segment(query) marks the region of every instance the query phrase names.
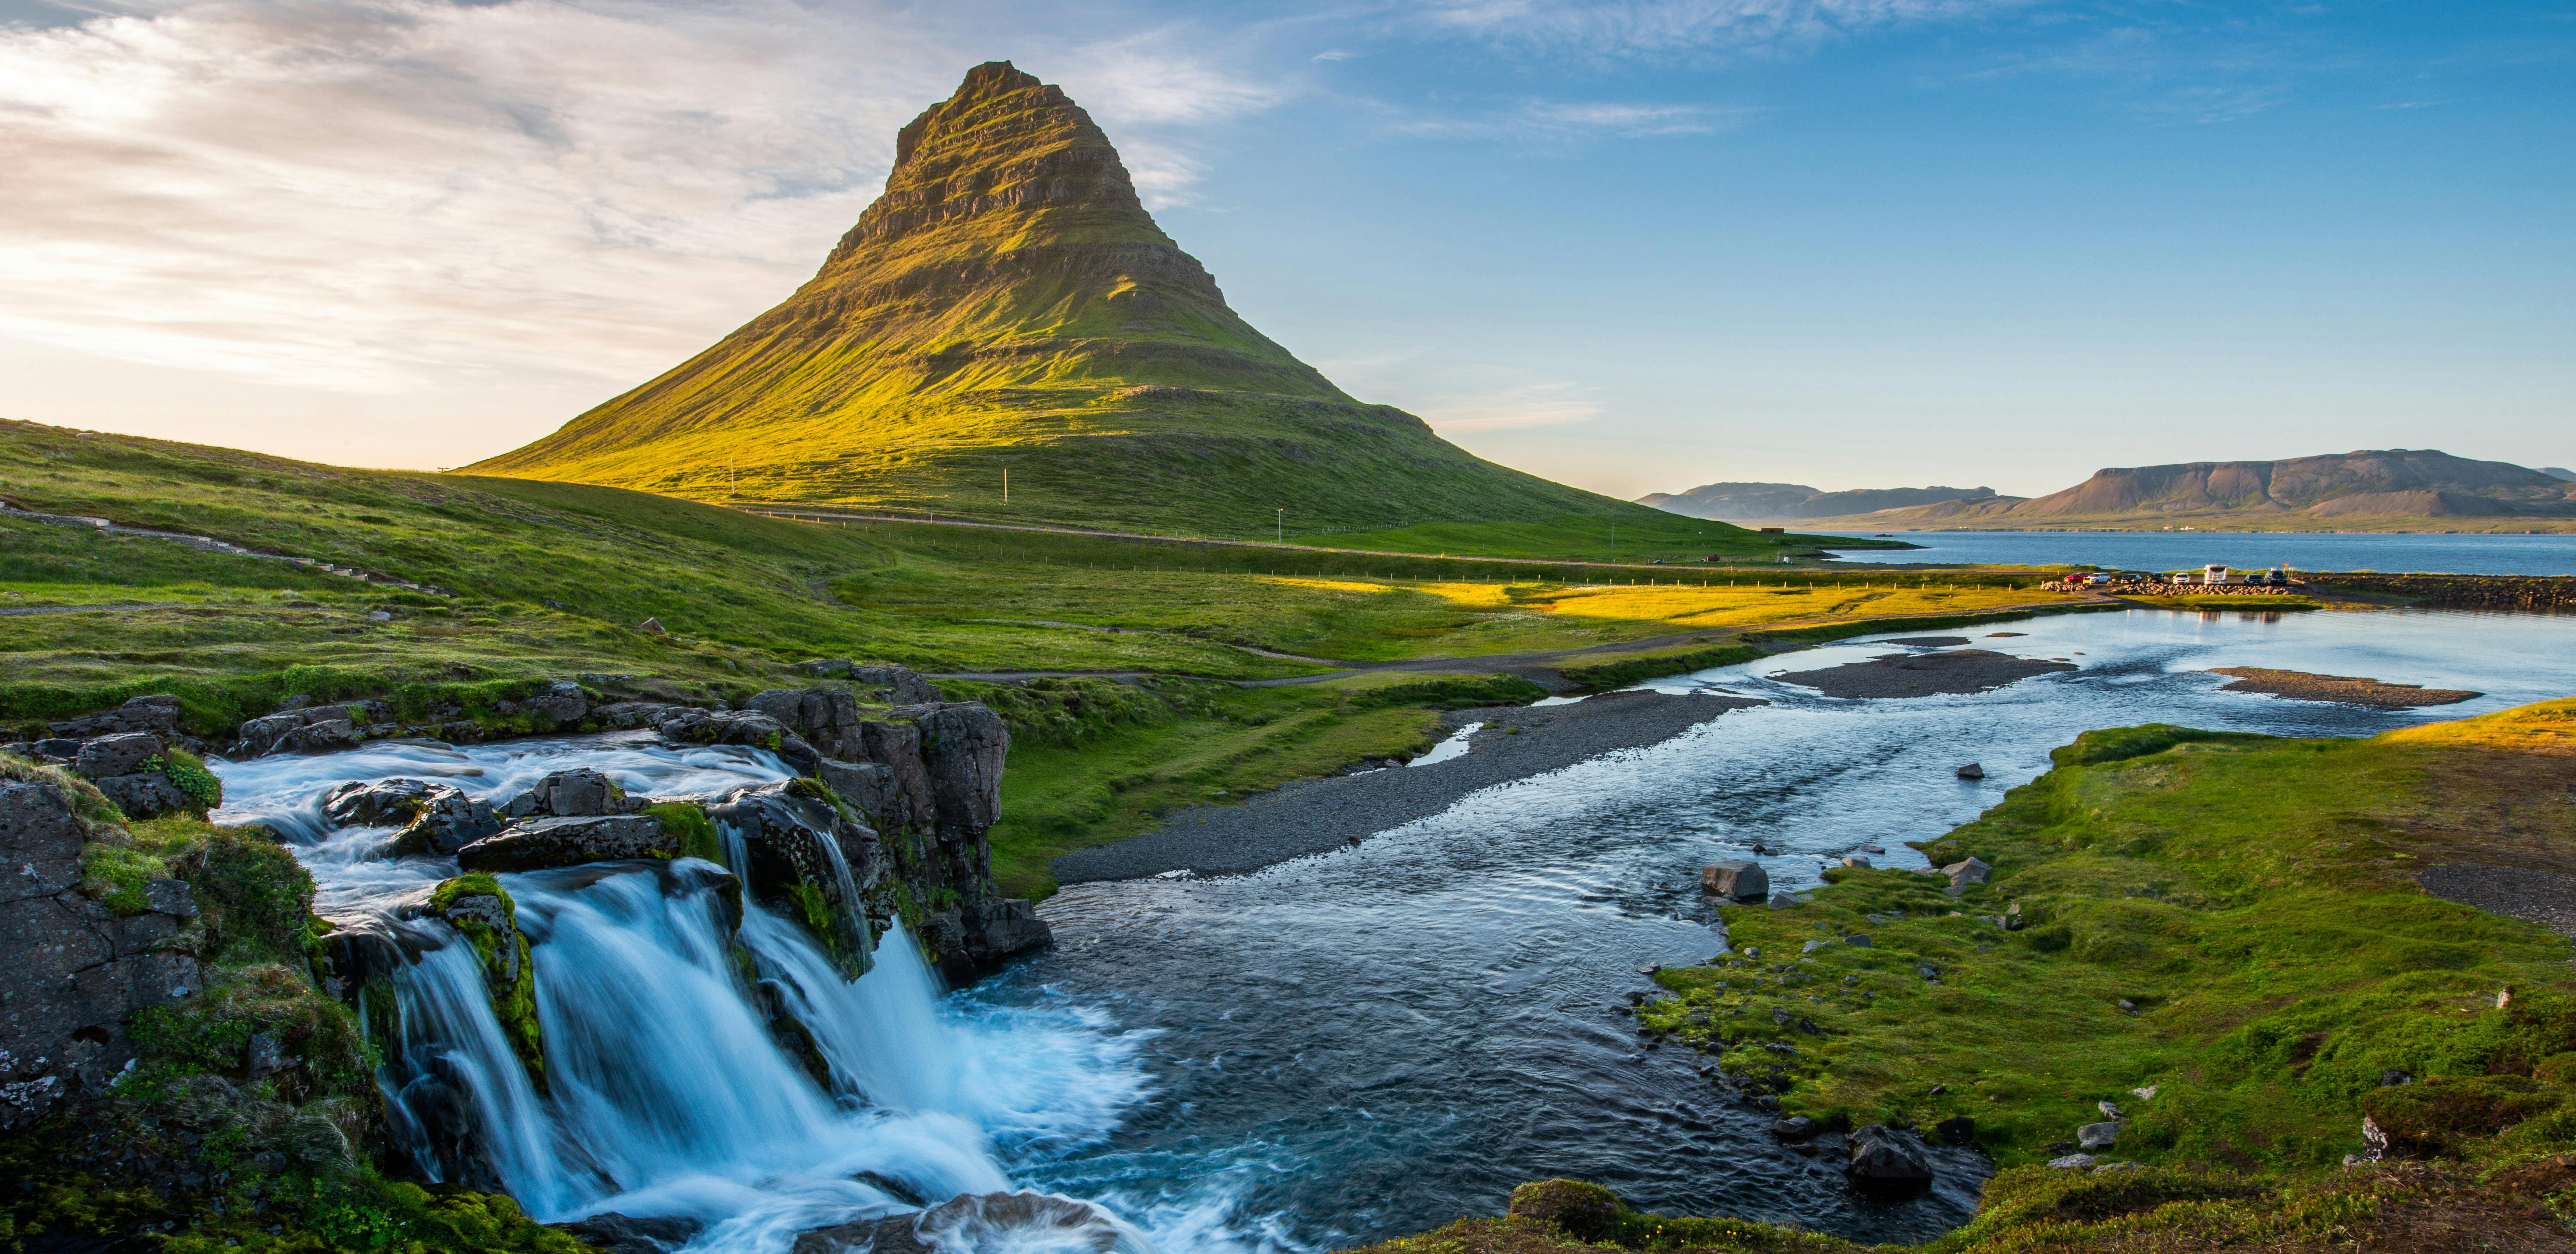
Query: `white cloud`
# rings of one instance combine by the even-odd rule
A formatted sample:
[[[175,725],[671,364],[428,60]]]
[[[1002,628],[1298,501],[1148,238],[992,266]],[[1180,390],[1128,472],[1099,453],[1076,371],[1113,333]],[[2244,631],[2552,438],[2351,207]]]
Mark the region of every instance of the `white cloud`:
[[[1438,397],[1414,407],[1414,411],[1439,432],[1448,435],[1556,425],[1586,421],[1602,415],[1603,407],[1585,394],[1588,389],[1571,382],[1539,382],[1483,392]]]
[[[1619,57],[1695,56],[1810,46],[1839,36],[1904,22],[1958,20],[2036,2],[2032,0],[1431,0],[1420,16],[1434,27],[1548,53]]]
[[[685,6],[624,0],[273,0],[211,0],[46,29],[0,27],[0,335],[120,358],[301,386],[390,393],[432,378],[633,384],[668,366],[801,283],[882,184],[897,126],[949,93],[983,46],[890,9],[747,0]],[[1185,127],[1269,106],[1278,93],[1238,82],[1187,54],[1136,39],[1097,47],[1068,42],[1062,64],[1027,66],[1082,99],[1135,155],[1140,184],[1161,204],[1184,198],[1199,166],[1168,139],[1122,133],[1123,125]]]
[[[1481,114],[1405,121],[1390,126],[1393,133],[1429,138],[1462,139],[1583,140],[1609,136],[1636,138],[1699,134],[1738,129],[1762,110],[1752,108],[1677,104],[1651,104],[1612,102],[1568,102],[1539,99],[1523,101]]]

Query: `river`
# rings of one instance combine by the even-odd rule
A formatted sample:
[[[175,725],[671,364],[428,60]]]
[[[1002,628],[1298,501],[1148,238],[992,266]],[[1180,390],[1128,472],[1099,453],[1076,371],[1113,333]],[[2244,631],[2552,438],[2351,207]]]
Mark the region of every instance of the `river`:
[[[896,1204],[863,1170],[930,1197],[1013,1186],[1097,1201],[1102,1242],[1172,1251],[1328,1250],[1496,1211],[1514,1183],[1561,1174],[1600,1181],[1653,1210],[1787,1220],[1861,1239],[1921,1240],[1969,1216],[1984,1169],[1965,1151],[1945,1151],[1940,1183],[1915,1201],[1874,1204],[1846,1191],[1830,1162],[1799,1156],[1766,1136],[1767,1115],[1731,1102],[1687,1051],[1640,1049],[1620,1007],[1651,964],[1701,962],[1719,947],[1696,870],[1762,842],[1775,884],[1813,885],[1822,859],[1878,842],[1898,865],[1922,864],[1898,842],[1939,834],[2046,768],[2047,750],[2090,728],[2160,721],[2300,735],[2356,735],[2576,693],[2576,618],[2405,612],[2266,614],[2134,610],[1967,628],[1984,645],[2081,666],[1980,695],[1875,702],[1826,698],[1771,677],[1889,651],[1863,640],[1656,683],[1670,692],[1715,687],[1770,700],[1670,741],[1494,788],[1353,849],[1224,879],[1175,878],[1074,886],[1043,905],[1059,945],[972,988],[940,997],[894,936],[855,986],[830,980],[794,929],[747,922],[745,939],[829,1014],[826,1050],[866,1071],[864,1098],[824,1099],[751,1030],[681,872],[505,876],[536,936],[550,1069],[601,1083],[490,1103],[527,1147],[511,1189],[545,1219],[609,1209],[710,1219],[696,1249],[781,1252],[793,1230]],[[399,746],[224,766],[230,820],[265,819],[296,835],[329,900],[347,909],[449,872],[348,856],[368,835],[324,834],[302,817],[328,781],[442,770],[470,791],[503,796],[556,765],[589,763],[646,792],[779,777],[781,767],[756,750],[667,749],[630,737],[437,750]],[[2490,695],[2438,711],[2386,712],[2223,692],[2207,667],[2254,664],[2479,690]],[[418,1045],[469,1060],[493,1053],[460,1029]],[[609,1169],[575,1168],[580,1143],[612,1146]],[[410,982],[428,991],[445,978],[425,962]],[[1969,759],[1989,772],[1980,784],[1952,776]]]

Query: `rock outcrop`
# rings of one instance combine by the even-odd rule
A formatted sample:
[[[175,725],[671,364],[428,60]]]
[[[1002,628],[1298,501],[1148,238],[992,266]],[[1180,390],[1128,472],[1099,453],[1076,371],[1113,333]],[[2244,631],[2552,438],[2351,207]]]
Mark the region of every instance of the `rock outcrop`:
[[[689,854],[684,842],[667,836],[662,822],[649,815],[551,817],[520,820],[497,834],[474,841],[455,851],[460,868],[471,872],[510,873],[595,862],[642,858],[668,859]]]
[[[0,930],[0,985],[8,990],[0,1025],[0,1131],[26,1126],[74,1099],[101,1095],[110,1079],[136,1055],[127,1024],[135,1011],[185,1000],[203,990],[202,974],[194,957],[164,948],[198,912],[188,885],[172,878],[150,881],[134,913],[118,913],[82,892],[84,850],[99,824],[77,812],[71,783],[27,778],[32,772],[0,774]]]
[[[501,832],[503,824],[490,805],[448,785],[406,778],[342,784],[326,793],[321,804],[325,817],[337,826],[397,827],[401,829],[388,851],[389,856],[450,855],[471,843]]]

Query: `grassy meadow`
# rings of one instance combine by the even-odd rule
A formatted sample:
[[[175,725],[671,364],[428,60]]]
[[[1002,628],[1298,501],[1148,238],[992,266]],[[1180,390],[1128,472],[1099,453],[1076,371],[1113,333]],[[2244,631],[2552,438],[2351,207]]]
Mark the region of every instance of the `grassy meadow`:
[[[948,679],[950,695],[990,701],[1015,727],[996,867],[1015,891],[1048,892],[1045,861],[1064,849],[1130,834],[1181,804],[1240,796],[1425,743],[1441,707],[1528,700],[1539,692],[1524,681],[1386,669],[1333,677],[1322,659],[1371,663],[1556,654],[1580,683],[1611,684],[1750,657],[1743,633],[1768,629],[1840,634],[2077,600],[2036,590],[2034,573],[1553,566],[906,523],[793,521],[632,491],[565,483],[328,467],[212,448],[0,422],[0,498],[30,511],[109,518],[123,526],[182,532],[425,585],[422,591],[156,539],[0,517],[0,723],[23,727],[151,692],[177,692],[192,726],[217,730],[298,693],[325,700],[394,694],[413,704],[454,696],[470,707],[536,680],[591,673],[625,675],[666,696],[739,700],[763,688],[806,682],[788,668],[811,656],[895,662],[931,673],[1074,672],[1017,686]],[[1323,683],[1245,690],[1236,681],[1320,678]],[[1143,678],[1133,685],[1079,677],[1101,671]]]

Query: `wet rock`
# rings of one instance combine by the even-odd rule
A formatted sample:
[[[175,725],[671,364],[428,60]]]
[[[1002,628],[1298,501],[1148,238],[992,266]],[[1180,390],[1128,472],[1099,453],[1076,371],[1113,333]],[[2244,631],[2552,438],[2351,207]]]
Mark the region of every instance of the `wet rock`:
[[[551,772],[532,787],[500,808],[500,814],[513,818],[533,816],[584,817],[635,812],[643,804],[628,797],[622,788],[602,772],[582,767]]]
[[[442,882],[425,903],[406,912],[414,917],[427,916],[445,920],[473,947],[480,959],[496,1022],[541,1094],[547,1087],[541,1028],[536,1009],[537,969],[530,944],[517,925],[514,902],[489,874],[469,874]]]
[[[634,1217],[617,1212],[608,1212],[577,1221],[547,1225],[590,1246],[616,1254],[668,1254],[683,1247],[705,1229],[704,1221],[684,1216]]]
[[[310,722],[287,733],[277,741],[271,753],[316,754],[335,752],[356,747],[364,741],[352,720],[341,718]]]
[[[896,817],[904,812],[905,806],[893,769],[878,762],[844,762],[825,757],[817,763],[817,776],[841,798],[860,813],[867,822],[884,830],[906,826]]]
[[[1928,1184],[1934,1176],[1927,1149],[1920,1137],[1909,1131],[1873,1124],[1852,1133],[1848,1141],[1846,1175],[1855,1184],[1878,1187],[1914,1187]]]
[[[873,942],[868,895],[884,874],[885,864],[876,832],[845,818],[804,779],[735,790],[704,807],[707,817],[742,840],[746,889],[752,896],[804,925],[847,976],[866,971]]]
[[[1975,1124],[1972,1118],[1964,1116],[1956,1116],[1939,1121],[1934,1127],[1935,1134],[1946,1144],[1961,1146],[1973,1144],[1975,1139]]]
[[[501,832],[504,823],[488,804],[451,786],[411,778],[368,782],[347,782],[325,793],[322,805],[324,817],[337,826],[401,827],[390,849],[391,856],[444,855],[455,853],[468,844]]]
[[[1871,869],[1872,863],[1868,857],[1855,855],[1846,857],[1841,860],[1841,865],[1848,868],[1859,869]]]
[[[798,1235],[790,1254],[929,1254],[941,1250],[996,1248],[1057,1251],[1061,1254],[1107,1254],[1116,1247],[1142,1245],[1133,1229],[1094,1205],[1065,1198],[1026,1192],[960,1196],[924,1212],[807,1231]]]
[[[674,707],[675,712],[665,715],[655,727],[660,736],[675,743],[706,743],[759,747],[776,753],[780,760],[799,772],[811,770],[820,757],[813,748],[774,717],[757,711],[710,711]]]
[[[669,859],[687,854],[678,841],[666,835],[660,821],[650,815],[618,815],[533,818],[519,821],[498,833],[472,842],[455,851],[460,868],[469,871],[507,873],[596,862],[642,858]]]
[[[2082,1150],[2089,1152],[2111,1148],[2116,1143],[2121,1125],[2114,1120],[2080,1126],[2077,1130],[2077,1143]]]
[[[1780,1139],[1790,1141],[1803,1141],[1817,1134],[1819,1129],[1812,1118],[1804,1116],[1794,1116],[1773,1121],[1770,1127],[1771,1134]]]
[[[1761,899],[1769,892],[1767,872],[1759,863],[1743,860],[1730,860],[1707,865],[1701,873],[1700,884],[1703,891],[1713,895],[1742,900]]]
[[[1971,781],[1982,780],[1986,774],[1979,763],[1971,763],[1956,768],[1955,775],[1958,779]]]

